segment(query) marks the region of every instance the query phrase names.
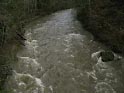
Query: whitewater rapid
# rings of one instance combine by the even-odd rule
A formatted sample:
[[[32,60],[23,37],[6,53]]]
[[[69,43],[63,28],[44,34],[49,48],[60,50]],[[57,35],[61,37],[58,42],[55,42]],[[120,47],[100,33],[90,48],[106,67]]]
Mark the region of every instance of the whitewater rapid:
[[[27,40],[25,42],[25,47],[20,51],[19,52],[17,56],[18,57],[18,61],[15,65],[13,69],[13,74],[9,79],[7,83],[7,89],[9,89],[13,91],[13,93],[124,93],[122,78],[122,69],[117,64],[113,65],[115,62],[108,63],[98,62],[98,60],[93,60],[91,56],[94,53],[101,50],[110,50],[102,44],[98,42],[94,41],[94,37],[89,33],[82,28],[81,24],[77,21],[76,16],[76,10],[72,9],[67,9],[69,10],[60,11],[50,15],[42,19],[39,19],[34,22],[31,23],[25,28],[26,30],[25,36]]]

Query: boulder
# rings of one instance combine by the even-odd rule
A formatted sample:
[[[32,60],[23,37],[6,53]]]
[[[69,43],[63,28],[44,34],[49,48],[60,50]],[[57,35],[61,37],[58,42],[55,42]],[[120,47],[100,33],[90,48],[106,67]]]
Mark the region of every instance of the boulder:
[[[105,62],[114,61],[115,57],[113,52],[109,51],[103,51],[100,53],[101,59],[104,63]]]

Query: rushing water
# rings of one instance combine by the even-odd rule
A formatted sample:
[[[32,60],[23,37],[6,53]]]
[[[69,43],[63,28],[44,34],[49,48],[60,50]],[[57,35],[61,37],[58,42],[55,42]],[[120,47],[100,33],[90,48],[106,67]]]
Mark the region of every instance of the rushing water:
[[[68,9],[68,10],[61,11],[44,18],[44,21],[40,19],[31,24],[26,27],[26,31],[25,38],[26,36],[27,40],[25,43],[25,47],[17,54],[19,61],[14,67],[13,75],[9,79],[7,84],[7,88],[12,90],[13,92],[14,93],[124,93],[122,78],[122,67],[123,66],[115,64],[118,62],[112,62],[108,63],[98,62],[98,60],[94,60],[91,56],[94,53],[100,50],[108,50],[105,46],[95,41],[94,40],[93,36],[82,28],[80,24],[76,19],[75,17],[76,15],[76,11],[72,9]],[[82,32],[82,34],[79,33]]]

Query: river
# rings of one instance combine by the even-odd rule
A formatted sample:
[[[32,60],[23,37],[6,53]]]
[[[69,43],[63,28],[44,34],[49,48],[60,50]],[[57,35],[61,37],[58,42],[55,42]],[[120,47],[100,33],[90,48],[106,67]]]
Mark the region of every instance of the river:
[[[67,10],[59,11],[41,19],[39,19],[34,22],[33,22],[26,26],[26,31],[25,36],[27,39],[25,42],[25,47],[20,51],[17,53],[18,60],[17,64],[14,65],[13,75],[8,79],[7,85],[7,89],[9,90],[11,89],[13,93],[124,93],[122,78],[122,69],[119,67],[113,66],[114,62],[112,64],[108,63],[102,63],[98,64],[96,60],[95,62],[91,57],[92,54],[100,50],[110,50],[102,44],[94,40],[94,37],[88,32],[83,29],[79,21],[77,21],[76,16],[76,10],[74,9],[69,9]]]

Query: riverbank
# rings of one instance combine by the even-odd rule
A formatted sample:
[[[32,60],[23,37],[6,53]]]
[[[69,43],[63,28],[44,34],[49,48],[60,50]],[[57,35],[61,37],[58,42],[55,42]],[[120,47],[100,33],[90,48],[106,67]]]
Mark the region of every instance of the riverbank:
[[[107,0],[103,1],[95,0],[97,1],[86,2],[86,4],[79,9],[77,17],[79,21],[81,21],[83,27],[94,35],[96,40],[101,42],[103,43],[115,52],[119,53],[124,54],[124,29],[123,31],[124,25],[123,27],[124,22],[124,18],[123,7],[124,7],[121,3],[121,1],[113,1]]]

